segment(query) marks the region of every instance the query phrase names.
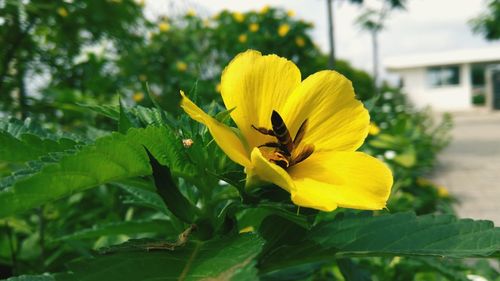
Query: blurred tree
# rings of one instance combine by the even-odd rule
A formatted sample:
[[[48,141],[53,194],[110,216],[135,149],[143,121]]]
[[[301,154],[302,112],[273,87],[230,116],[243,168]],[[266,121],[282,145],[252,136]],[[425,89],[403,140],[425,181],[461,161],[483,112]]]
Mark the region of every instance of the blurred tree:
[[[331,69],[335,69],[335,59],[336,61],[335,52],[335,46],[334,23],[334,0],[326,0],[327,4],[328,21],[329,45],[330,49],[329,56],[329,65]],[[392,9],[404,8],[406,0],[380,0],[387,4]],[[356,4],[363,4],[365,0],[349,0],[349,2]]]
[[[3,47],[0,51],[0,100],[3,106],[2,110],[17,111],[22,117],[26,116],[29,107],[30,113],[41,109],[36,106],[44,106],[40,103],[35,104],[29,100],[36,98],[41,101],[45,98],[30,93],[29,89],[39,86],[48,80],[49,89],[56,85],[59,89],[66,88],[72,91],[78,90],[82,95],[87,93],[87,87],[99,86],[99,93],[105,92],[110,89],[102,88],[102,83],[97,84],[93,79],[102,79],[107,75],[102,75],[107,61],[104,57],[89,56],[88,50],[107,44],[113,46],[114,55],[121,53],[128,46],[124,42],[135,40],[140,32],[138,27],[142,17],[142,4],[131,0],[46,1],[42,0],[18,1],[1,0],[0,4],[1,8],[0,41]],[[96,78],[88,78],[90,73]],[[97,74],[90,72],[97,70]],[[17,99],[17,106],[13,103]]]
[[[387,14],[387,10],[385,4],[384,7],[379,11],[372,9],[367,9],[357,18],[356,23],[364,30],[369,32],[371,36],[372,44],[372,60],[373,68],[372,73],[375,89],[377,89],[378,85],[379,54],[378,51],[378,34],[384,27],[384,21]]]
[[[474,32],[482,35],[488,40],[500,40],[500,0],[489,0],[487,7],[487,11],[475,18],[470,21]]]

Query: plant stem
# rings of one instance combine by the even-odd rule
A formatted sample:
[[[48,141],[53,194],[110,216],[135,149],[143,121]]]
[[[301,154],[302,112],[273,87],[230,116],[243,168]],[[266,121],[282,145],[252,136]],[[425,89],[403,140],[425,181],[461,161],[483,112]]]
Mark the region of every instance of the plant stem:
[[[38,212],[37,214],[39,218],[39,242],[41,251],[40,256],[43,268],[45,268],[45,256],[46,252],[45,245],[45,235],[46,223],[45,219],[43,215],[43,206],[39,208],[38,207]]]
[[[8,237],[10,250],[11,255],[12,269],[12,275],[15,276],[17,271],[17,263],[16,250],[15,250],[12,232],[12,230],[9,225],[7,221],[5,224],[6,232]]]

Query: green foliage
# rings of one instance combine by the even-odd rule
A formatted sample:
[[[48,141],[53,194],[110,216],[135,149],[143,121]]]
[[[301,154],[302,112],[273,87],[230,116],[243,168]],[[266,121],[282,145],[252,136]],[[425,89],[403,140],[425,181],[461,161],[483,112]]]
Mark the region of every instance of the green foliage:
[[[62,236],[50,242],[53,243],[58,243],[62,241],[91,239],[95,239],[102,236],[115,235],[127,235],[145,233],[154,233],[165,234],[169,237],[175,237],[176,233],[172,231],[174,229],[168,220],[160,220],[145,220],[127,221],[114,223],[110,223],[102,225],[96,225],[90,229],[85,229],[68,235]]]
[[[336,256],[342,257],[363,256],[384,256],[388,255],[403,256],[428,256],[451,257],[462,257],[499,255],[500,229],[494,228],[492,223],[488,221],[458,220],[454,217],[448,215],[436,216],[428,215],[417,217],[409,212],[384,216],[348,216],[344,217],[339,216],[334,220],[320,223],[311,229],[300,243],[291,243],[283,246],[261,259],[261,268],[264,272],[299,265],[306,262],[315,262],[332,260]]]
[[[490,40],[496,40],[500,39],[500,1],[496,0],[491,0],[487,2],[487,10],[483,13],[477,17],[470,21],[470,23],[474,32],[482,35],[485,39]]]
[[[69,265],[71,273],[56,275],[55,280],[147,280],[198,280],[202,279],[225,280],[255,280],[257,271],[251,269],[254,265],[253,259],[258,253],[264,241],[255,235],[247,234],[242,236],[226,239],[215,239],[207,242],[195,241],[189,243],[174,251],[147,251],[138,247],[145,246],[141,241],[131,241],[117,249],[118,252],[99,256],[93,259],[77,261]]]

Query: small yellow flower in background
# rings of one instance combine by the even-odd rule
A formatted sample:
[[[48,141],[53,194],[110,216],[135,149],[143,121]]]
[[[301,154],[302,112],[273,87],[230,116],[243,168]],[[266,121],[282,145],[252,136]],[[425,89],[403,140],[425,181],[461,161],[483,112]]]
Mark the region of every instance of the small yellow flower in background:
[[[147,80],[147,76],[143,74],[139,75],[139,79],[142,83],[143,82]]]
[[[286,33],[287,35],[290,29],[290,26],[287,24],[281,24],[278,29],[278,33],[280,37],[282,37],[286,36]]]
[[[164,21],[163,21],[159,23],[158,26],[161,32],[166,32],[170,30],[170,24],[168,22]]]
[[[370,127],[369,134],[372,135],[378,135],[380,132],[380,128],[373,122],[370,123]]]
[[[270,8],[270,7],[269,5],[265,5],[260,11],[261,14],[265,14],[269,12]]]
[[[242,228],[239,232],[240,234],[245,233],[254,232],[255,230],[253,226],[249,226]]]
[[[368,134],[370,121],[369,114],[360,101],[356,99],[353,87],[349,80],[335,71],[327,70],[318,72],[301,81],[301,73],[293,62],[275,55],[262,56],[260,52],[249,50],[236,56],[224,70],[221,79],[221,95],[226,108],[234,110],[229,114],[238,128],[232,128],[211,117],[196,105],[182,92],[181,106],[190,117],[207,126],[215,141],[228,156],[232,160],[245,168],[247,189],[261,182],[271,182],[290,193],[292,202],[296,205],[330,212],[338,207],[370,210],[379,210],[385,208],[393,182],[392,174],[389,168],[379,160],[362,152],[356,151],[363,143]]]
[[[136,103],[141,102],[141,101],[145,99],[144,98],[145,96],[143,92],[135,92],[132,96],[132,98]]]
[[[135,3],[141,7],[144,7],[145,5],[145,0],[135,0]]]
[[[253,24],[250,24],[249,29],[251,32],[257,32],[259,29],[259,24],[255,23],[251,23]]]
[[[196,11],[193,9],[189,9],[186,14],[187,16],[192,17],[196,16]]]
[[[438,195],[439,197],[443,198],[447,198],[449,197],[449,193],[448,189],[443,186],[439,186],[437,187]]]
[[[232,15],[235,21],[240,22],[240,23],[244,21],[245,17],[245,15],[240,12],[234,12]]]
[[[113,2],[117,4],[121,4],[122,2],[122,0],[111,0],[111,2]]]
[[[57,13],[62,17],[67,17],[69,14],[67,10],[63,7],[59,7],[57,10]]]
[[[177,70],[183,72],[187,70],[188,66],[185,62],[180,61],[176,63],[176,66]]]
[[[296,14],[294,10],[289,10],[288,9],[287,14],[289,17],[294,17]]]
[[[239,34],[238,41],[241,43],[245,43],[247,40],[248,39],[246,34],[241,34],[240,36]]]
[[[296,37],[295,40],[295,42],[297,46],[301,47],[305,46],[305,42],[306,43],[304,39],[305,38],[303,38],[299,36],[300,37]]]
[[[215,88],[216,92],[220,93],[221,91],[221,85],[222,84],[218,83]]]

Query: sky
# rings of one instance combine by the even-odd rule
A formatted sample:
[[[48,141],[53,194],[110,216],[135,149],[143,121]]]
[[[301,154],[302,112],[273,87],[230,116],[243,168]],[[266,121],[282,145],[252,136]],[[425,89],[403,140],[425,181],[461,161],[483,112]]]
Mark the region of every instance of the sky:
[[[410,54],[424,54],[430,52],[439,52],[451,50],[476,48],[496,46],[500,47],[500,42],[487,42],[479,35],[473,34],[467,22],[482,12],[486,5],[484,0],[408,0],[407,10],[392,12],[386,23],[386,29],[380,33],[379,42],[381,63],[388,57]],[[225,9],[244,12],[250,10],[258,10],[267,5],[279,7],[295,11],[296,17],[314,23],[314,29],[312,35],[314,40],[324,52],[328,52],[327,21],[326,0],[181,0],[147,0],[147,5],[150,15],[156,15],[171,12],[174,6],[178,9],[186,10],[192,8],[207,16]],[[370,71],[372,67],[371,40],[369,34],[360,30],[354,23],[361,10],[359,6],[354,5],[345,0],[334,0],[334,18],[337,57],[351,62],[354,66]],[[365,0],[366,4],[373,7],[381,1],[373,0]]]

